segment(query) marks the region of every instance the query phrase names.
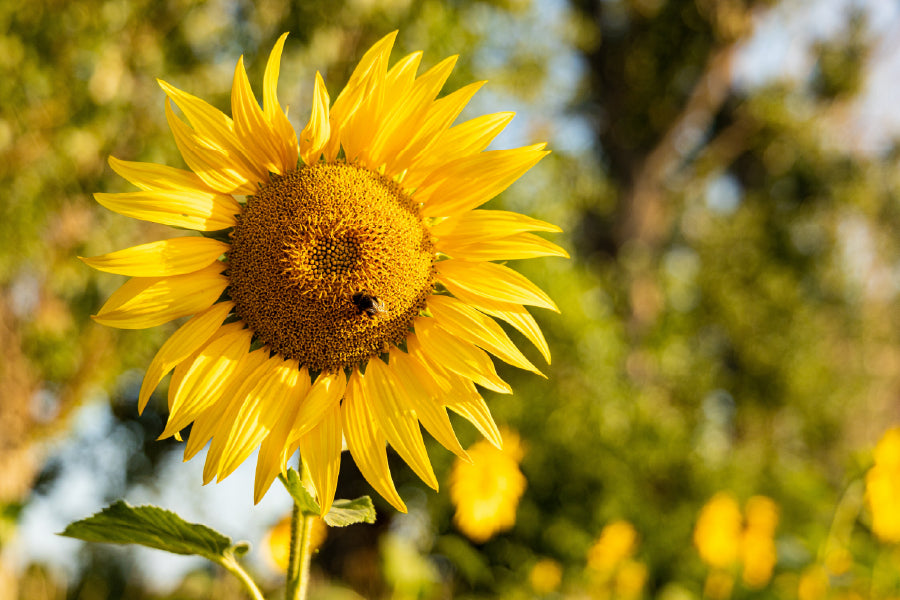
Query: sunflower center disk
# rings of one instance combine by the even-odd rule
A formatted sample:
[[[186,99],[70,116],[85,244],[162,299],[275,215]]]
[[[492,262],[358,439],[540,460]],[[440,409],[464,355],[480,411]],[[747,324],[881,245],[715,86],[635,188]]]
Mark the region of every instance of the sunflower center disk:
[[[434,252],[430,234],[414,203],[395,182],[369,170],[341,163],[309,166],[277,178],[250,197],[232,234],[232,247],[228,254],[230,291],[238,315],[251,327],[258,340],[285,358],[296,359],[310,369],[330,371],[350,366],[386,351],[390,345],[402,342],[432,289]]]

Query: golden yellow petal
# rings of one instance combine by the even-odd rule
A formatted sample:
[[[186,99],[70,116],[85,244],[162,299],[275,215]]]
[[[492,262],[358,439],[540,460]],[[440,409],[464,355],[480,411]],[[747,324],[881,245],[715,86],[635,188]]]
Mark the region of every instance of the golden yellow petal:
[[[220,405],[225,409],[220,412],[213,431],[212,440],[207,453],[203,473],[203,485],[207,484],[221,472],[222,457],[226,447],[231,441],[231,432],[247,398],[260,382],[272,374],[273,358],[277,360],[278,357],[270,357],[268,351],[263,347],[246,356],[254,357],[247,362],[255,363],[256,368],[252,370],[241,370],[239,374],[246,374],[244,381],[234,381],[225,392],[229,395],[222,395]],[[253,356],[258,354],[259,358]]]
[[[220,459],[218,481],[222,480],[232,473],[257,447],[283,417],[289,407],[285,401],[298,379],[298,365],[296,360],[284,360],[275,355],[267,363],[268,369],[246,396],[227,436],[227,440]]]
[[[559,312],[558,308],[549,296],[525,277],[510,268],[503,265],[487,262],[475,262],[450,259],[436,263],[437,280],[448,288],[450,292],[457,296],[456,290],[462,290],[478,296],[503,302],[538,306]]]
[[[438,484],[424,444],[416,415],[409,405],[402,400],[402,392],[395,376],[387,365],[378,358],[373,358],[367,363],[366,372],[362,379],[363,388],[378,423],[380,430],[384,432],[386,439],[401,457],[426,484],[437,490]]]
[[[316,164],[331,136],[331,128],[329,120],[329,96],[321,75],[317,70],[316,75],[312,108],[309,122],[300,134],[300,154],[305,164],[309,165]]]
[[[383,80],[389,55],[398,31],[393,31],[377,42],[364,54],[343,90],[339,94],[330,111],[331,137],[328,144],[323,150],[326,161],[330,162],[334,161],[343,143],[343,129],[350,129],[349,123],[366,100],[367,93],[378,92],[383,92],[383,85],[381,90],[372,89],[372,79],[378,75],[374,72],[380,70]],[[359,126],[364,129],[367,124],[360,122]]]
[[[182,430],[210,405],[218,399],[221,392],[225,390],[234,375],[238,362],[249,350],[253,331],[243,329],[221,337],[204,347],[184,375],[175,391],[167,424],[160,438],[166,438]]]
[[[493,320],[455,298],[439,295],[432,295],[427,298],[427,307],[440,326],[459,338],[474,344],[512,365],[544,376],[518,349],[502,328]]]
[[[496,210],[473,210],[451,218],[445,219],[431,227],[432,234],[441,239],[461,245],[475,243],[482,240],[506,237],[525,232],[534,231],[557,232],[563,231],[555,225],[515,212]]]
[[[480,433],[489,441],[498,448],[502,448],[502,438],[486,404],[474,386],[471,380],[449,371],[435,361],[421,346],[415,336],[410,336],[407,340],[410,353],[416,360],[418,364],[417,368],[421,370],[421,378],[430,378],[436,385],[441,387],[442,399],[443,404],[473,424]]]
[[[390,48],[386,48],[373,65],[364,81],[362,88],[362,95],[357,107],[346,119],[340,131],[340,141],[347,163],[360,162],[365,165],[370,163],[369,154],[371,143],[383,119],[385,80]]]
[[[418,51],[406,56],[399,60],[388,70],[385,80],[385,102],[387,106],[395,106],[401,103],[407,96],[409,90],[416,78],[415,75],[422,58],[424,52]]]
[[[282,149],[277,136],[270,125],[253,92],[241,57],[236,65],[231,96],[232,113],[236,137],[248,159],[254,163],[264,167],[267,171],[280,174],[287,170],[282,163]],[[288,167],[292,169],[296,167],[295,164]]]
[[[271,52],[265,68],[263,90],[264,112],[269,123],[272,127],[279,143],[281,156],[279,164],[285,172],[297,168],[299,148],[297,136],[285,112],[281,107],[277,98],[277,85],[280,69],[280,61],[284,44],[288,34],[284,33],[278,39]]]
[[[189,357],[211,338],[213,334],[217,331],[225,318],[234,306],[231,301],[219,302],[199,313],[182,326],[164,343],[151,362],[144,377],[140,391],[138,409],[142,413],[153,391],[165,375],[178,364]]]
[[[236,222],[234,215],[240,213],[240,205],[230,196],[208,192],[181,190],[154,190],[146,191],[119,193],[95,193],[94,197],[98,203],[111,210],[125,216],[166,225],[201,231],[215,231],[234,226]]]
[[[386,441],[384,434],[378,427],[375,417],[370,407],[370,399],[366,397],[362,387],[358,370],[354,368],[347,383],[345,396],[341,406],[342,428],[350,453],[363,476],[376,491],[398,510],[405,513],[407,509],[396,490],[390,474],[385,447]]]
[[[183,112],[198,138],[207,145],[221,150],[229,166],[251,181],[262,182],[268,181],[268,174],[263,165],[256,164],[253,157],[243,145],[236,134],[234,123],[231,118],[198,97],[178,89],[164,81],[158,80],[159,84],[168,96]]]
[[[136,329],[156,326],[184,316],[195,314],[208,308],[217,300],[228,284],[228,278],[221,274],[226,265],[217,262],[202,270],[194,273],[158,278],[132,278],[113,293],[94,318],[98,323],[125,329]]]
[[[245,325],[242,321],[237,321],[221,325],[206,342],[202,344],[188,357],[176,365],[169,384],[167,397],[169,411],[174,404],[176,392],[180,386],[184,377],[195,361],[198,357],[201,351],[211,343],[223,337],[244,329]]]
[[[182,237],[153,242],[95,257],[78,257],[84,262],[97,270],[129,276],[146,277],[158,277],[180,275],[201,270],[214,262],[229,249],[230,245],[210,238],[196,237]]]
[[[549,347],[539,326],[527,310],[519,304],[502,302],[475,295],[456,288],[454,295],[467,304],[491,316],[502,319],[517,329],[538,348],[549,365],[551,360]]]
[[[413,194],[417,201],[424,203],[423,215],[427,217],[453,216],[478,207],[496,196],[519,178],[549,152],[543,150],[545,143],[509,150],[497,150],[484,152],[452,162],[435,170]]]
[[[391,368],[396,374],[396,380],[402,389],[404,399],[413,410],[425,429],[443,446],[464,460],[468,460],[468,456],[460,444],[444,407],[440,400],[442,394],[426,373],[424,378],[419,374],[424,371],[416,366],[416,359],[393,346],[389,351]]]
[[[480,116],[442,131],[433,145],[439,152],[426,153],[420,157],[404,177],[404,185],[409,189],[415,189],[438,167],[448,163],[483,151],[514,117],[515,113],[503,112]]]
[[[441,327],[435,319],[430,317],[419,317],[414,320],[415,336],[421,344],[425,352],[431,356],[433,360],[448,370],[467,378],[489,389],[502,393],[512,393],[511,387],[498,376],[489,356],[473,345],[456,337]]]
[[[477,261],[509,260],[534,258],[546,256],[556,256],[569,258],[568,253],[561,247],[536,235],[525,232],[502,238],[480,240],[469,244],[461,244],[443,239],[439,239],[435,245],[436,250],[450,257],[464,260]]]
[[[411,131],[403,138],[409,140],[402,150],[388,163],[388,169],[392,172],[398,173],[408,170],[415,170],[418,161],[427,155],[436,151],[440,151],[435,145],[441,134],[449,128],[471,98],[487,82],[479,81],[468,85],[431,103],[428,111],[415,131]]]
[[[309,432],[300,438],[300,453],[305,467],[309,470],[310,476],[316,491],[317,500],[321,509],[320,515],[324,516],[330,509],[334,500],[340,467],[342,446],[342,434],[341,411],[339,404],[334,404],[323,416],[318,425]]]
[[[230,423],[239,408],[236,396],[241,387],[252,383],[251,376],[255,370],[261,367],[269,357],[269,353],[266,349],[260,348],[241,357],[236,365],[227,387],[223,390],[218,399],[197,416],[191,428],[190,436],[184,449],[184,461],[189,460],[198,453],[222,426],[226,422]],[[170,391],[176,383],[174,374],[170,386]],[[215,471],[206,482],[214,476]]]
[[[320,373],[299,408],[288,437],[289,444],[296,440],[316,426],[326,412],[331,409],[333,405],[339,403],[344,395],[347,381],[343,371],[337,371],[333,373]]]
[[[110,156],[108,161],[112,169],[118,174],[136,186],[145,191],[156,190],[182,190],[208,193],[216,191],[207,186],[199,176],[192,172],[164,165],[140,162],[126,161]]]
[[[288,436],[295,420],[298,410],[310,387],[310,380],[308,370],[299,366],[296,380],[288,395],[284,400],[286,413],[275,425],[271,432],[264,440],[260,447],[255,478],[254,495],[254,500],[257,504],[269,488],[279,472],[285,470],[285,461],[293,451],[288,452]]]
[[[227,194],[249,195],[255,193],[259,182],[263,180],[248,175],[243,168],[236,164],[227,151],[204,140],[174,114],[170,99],[166,98],[165,108],[167,120],[180,153],[187,164],[205,184],[214,190]]]
[[[370,152],[371,167],[376,167],[387,162],[390,168],[398,154],[420,133],[422,126],[428,115],[429,110],[457,61],[457,57],[453,56],[443,60],[416,79],[400,78],[394,89],[388,88],[390,95],[386,100],[389,112],[385,115],[378,133],[371,145]],[[408,63],[399,63],[413,74],[421,56],[410,55]]]

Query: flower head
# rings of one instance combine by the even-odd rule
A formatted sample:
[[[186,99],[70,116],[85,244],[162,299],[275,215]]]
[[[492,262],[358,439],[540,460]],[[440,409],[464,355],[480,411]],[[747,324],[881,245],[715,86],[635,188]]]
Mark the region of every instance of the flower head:
[[[112,168],[140,191],[94,195],[99,203],[123,215],[207,233],[159,241],[83,260],[99,270],[132,276],[93,317],[100,323],[121,328],[146,328],[193,314],[164,344],[148,368],[138,399],[141,411],[164,376],[173,370],[168,397],[170,414],[162,437],[174,436],[193,423],[184,453],[189,460],[209,442],[203,482],[226,477],[259,447],[254,496],[258,502],[298,447],[309,470],[324,514],[335,494],[343,438],[366,480],[397,509],[405,510],[388,470],[386,441],[428,485],[438,488],[418,424],[452,452],[465,457],[448,418],[448,408],[472,422],[491,443],[500,446],[501,436],[476,385],[506,394],[512,390],[497,374],[486,351],[517,367],[539,372],[512,342],[494,318],[516,327],[549,360],[547,344],[525,305],[556,309],[551,299],[527,279],[495,260],[566,254],[562,249],[531,232],[559,230],[554,226],[516,213],[479,209],[547,154],[542,144],[507,150],[484,150],[512,118],[512,113],[490,114],[452,125],[481,82],[437,98],[456,60],[449,57],[417,77],[421,53],[410,54],[388,67],[394,32],[368,50],[333,103],[317,73],[309,122],[297,136],[275,91],[286,34],[277,41],[266,66],[261,107],[239,59],[231,89],[231,118],[198,98],[164,82],[167,118],[188,170],[109,158]]]

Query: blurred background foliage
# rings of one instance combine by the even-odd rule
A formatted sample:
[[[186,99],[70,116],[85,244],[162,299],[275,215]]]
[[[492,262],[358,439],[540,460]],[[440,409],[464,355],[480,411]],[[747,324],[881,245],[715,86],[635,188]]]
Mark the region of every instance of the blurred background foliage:
[[[315,560],[312,598],[850,598],[900,597],[900,553],[889,535],[871,533],[874,513],[900,513],[897,496],[864,491],[875,444],[900,415],[898,146],[871,103],[886,102],[883,63],[900,36],[900,19],[889,2],[772,0],[299,0],[187,0],[2,0],[0,7],[0,426],[0,599],[240,599],[237,582],[197,562],[157,563],[152,553],[80,544],[52,536],[68,521],[87,516],[115,498],[163,498],[192,510],[198,520],[219,518],[224,534],[251,537],[261,558],[288,504],[284,493],[252,518],[249,487],[201,486],[195,470],[185,477],[177,441],[155,442],[165,418],[164,388],[140,418],[134,408],[142,371],[173,327],[124,332],[98,326],[88,318],[121,280],[92,271],[75,259],[165,237],[165,228],[120,217],[94,204],[91,193],[128,189],[105,164],[108,156],[182,166],[165,121],[158,76],[227,110],[233,66],[242,53],[256,87],[270,48],[282,31],[291,31],[282,63],[280,95],[298,131],[306,121],[315,70],[321,70],[333,98],[364,50],[389,30],[400,29],[394,56],[424,49],[424,67],[460,53],[448,91],[477,79],[490,79],[467,115],[515,109],[519,116],[497,143],[506,147],[547,140],[554,153],[492,204],[561,224],[573,260],[545,259],[515,265],[556,298],[562,314],[538,313],[554,356],[546,380],[497,365],[517,392],[511,397],[485,393],[496,419],[519,437],[514,458],[486,459],[496,481],[526,476],[523,496],[497,498],[515,524],[471,539],[451,500],[452,455],[435,447],[431,455],[444,487],[435,495],[398,460],[393,474],[411,510],[402,516],[380,503],[378,524],[326,532]],[[338,495],[372,493],[346,459]],[[252,566],[279,598],[278,560],[262,558]],[[900,481],[900,449],[894,461],[878,458],[886,481]],[[476,442],[475,430],[459,424],[464,446]]]

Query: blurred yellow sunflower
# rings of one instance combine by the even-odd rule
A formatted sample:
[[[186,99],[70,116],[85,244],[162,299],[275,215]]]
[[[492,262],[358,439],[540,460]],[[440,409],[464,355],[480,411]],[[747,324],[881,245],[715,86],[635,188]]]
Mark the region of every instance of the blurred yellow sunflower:
[[[446,448],[465,457],[448,418],[447,407],[468,420],[499,448],[502,438],[476,385],[505,394],[512,390],[498,375],[486,351],[515,366],[539,373],[494,319],[501,319],[520,331],[550,361],[546,341],[525,304],[557,310],[549,296],[513,269],[491,261],[567,254],[532,231],[558,232],[558,227],[513,212],[476,209],[501,192],[547,154],[543,143],[509,150],[484,150],[513,117],[513,113],[490,114],[452,125],[483,81],[437,98],[457,59],[451,56],[417,77],[422,52],[412,53],[387,68],[396,31],[369,48],[333,104],[317,72],[310,120],[298,137],[275,93],[285,35],[274,45],[264,73],[262,109],[252,91],[241,58],[232,85],[230,117],[200,99],[162,81],[168,121],[188,170],[110,158],[110,166],[140,191],[94,195],[101,205],[129,217],[209,233],[159,241],[83,260],[96,269],[133,277],[113,293],[94,318],[98,323],[121,328],[147,328],[194,314],[167,340],[149,366],[139,396],[141,411],[155,388],[170,370],[168,423],[161,437],[173,436],[193,422],[185,450],[186,461],[211,441],[204,468],[204,483],[225,478],[259,446],[254,495],[258,502],[298,448],[308,468],[324,515],[333,501],[343,440],[367,481],[398,510],[406,510],[390,476],[385,447],[387,441],[429,486],[438,489],[418,422]]]
[[[456,510],[453,519],[457,527],[470,539],[478,543],[484,543],[499,532],[511,529],[515,524],[518,505],[528,483],[519,466],[524,454],[524,448],[518,435],[514,431],[504,430],[502,437],[505,443],[503,449],[482,440],[469,447],[468,452],[472,461],[456,459],[449,475],[449,488],[450,498]]]

